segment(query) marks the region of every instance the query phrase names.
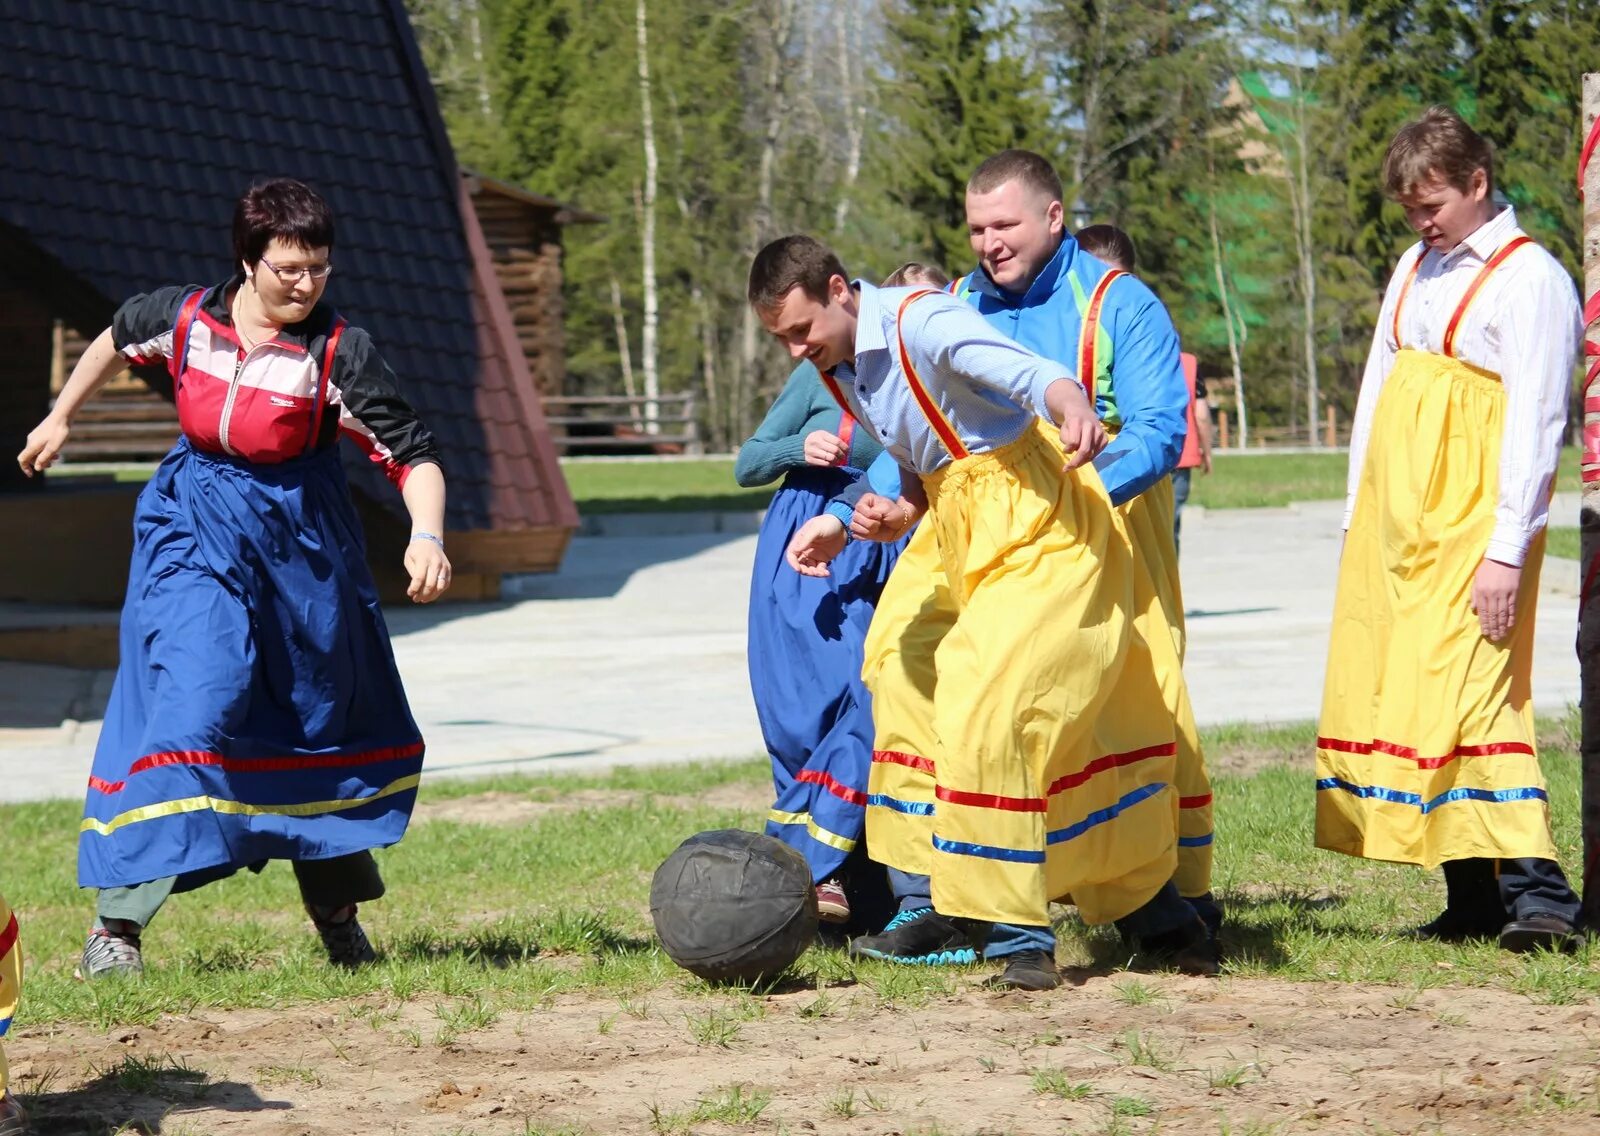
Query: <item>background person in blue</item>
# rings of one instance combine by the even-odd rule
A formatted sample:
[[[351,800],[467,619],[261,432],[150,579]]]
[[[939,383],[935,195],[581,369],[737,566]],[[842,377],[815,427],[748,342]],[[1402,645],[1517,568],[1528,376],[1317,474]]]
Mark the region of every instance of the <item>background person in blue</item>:
[[[903,534],[888,543],[865,541],[849,545],[826,578],[802,575],[788,567],[783,556],[793,534],[877,458],[883,449],[870,429],[860,427],[811,362],[803,361],[793,372],[754,435],[739,450],[734,475],[741,486],[756,487],[784,477],[765,514],[759,533],[750,589],[747,650],[752,692],[772,767],[775,796],[765,830],[805,855],[816,883],[819,918],[840,924],[850,921],[849,883],[840,870],[862,839],[873,738],[870,696],[861,679],[864,641],[878,598],[906,540]],[[885,286],[921,283],[943,289],[949,278],[927,266],[907,264],[890,276]],[[879,466],[871,488],[892,500],[899,497],[898,466]]]

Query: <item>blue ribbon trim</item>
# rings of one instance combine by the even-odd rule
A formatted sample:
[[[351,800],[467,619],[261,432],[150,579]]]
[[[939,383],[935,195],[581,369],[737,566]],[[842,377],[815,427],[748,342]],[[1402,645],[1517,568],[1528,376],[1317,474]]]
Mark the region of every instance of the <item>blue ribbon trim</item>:
[[[1063,829],[1047,834],[1047,843],[1052,845],[1071,841],[1091,829],[1116,817],[1121,813],[1166,789],[1166,783],[1152,783],[1140,787],[1126,794],[1114,804],[1089,814],[1082,820]]]
[[[933,842],[935,850],[958,855],[965,855],[1018,863],[1041,864],[1045,862],[1045,855],[1043,851],[983,845],[948,840],[935,836]]]
[[[1177,844],[1181,847],[1203,847],[1213,844],[1214,834],[1208,833],[1201,836],[1184,837],[1180,836]]]
[[[873,794],[868,797],[868,806],[885,808],[905,814],[916,816],[934,816],[935,808],[932,803],[907,801],[883,794]]]
[[[1359,798],[1370,798],[1419,808],[1424,815],[1446,804],[1466,800],[1494,803],[1508,803],[1531,800],[1548,801],[1548,793],[1542,788],[1524,787],[1496,790],[1479,789],[1462,787],[1449,790],[1426,801],[1421,795],[1380,786],[1355,785],[1338,778],[1329,777],[1320,779],[1315,783],[1318,791],[1338,789]]]
[[[1090,814],[1080,821],[1065,828],[1047,833],[1046,839],[1047,845],[1061,844],[1074,839],[1090,829],[1113,819],[1121,813],[1167,788],[1166,783],[1154,783],[1131,791],[1114,804]],[[1045,852],[1036,850],[983,845],[949,840],[935,836],[932,841],[937,851],[1019,863],[1045,863]],[[1199,838],[1209,842],[1209,837]]]

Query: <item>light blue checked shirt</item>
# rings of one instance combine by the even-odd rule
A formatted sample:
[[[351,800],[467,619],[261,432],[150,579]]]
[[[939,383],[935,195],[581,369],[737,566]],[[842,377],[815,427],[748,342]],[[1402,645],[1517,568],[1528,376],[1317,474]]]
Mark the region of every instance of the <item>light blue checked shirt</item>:
[[[932,473],[953,459],[914,398],[899,356],[900,339],[927,391],[970,454],[991,451],[1018,439],[1037,416],[1051,421],[1044,392],[1056,380],[1072,377],[1065,367],[1031,352],[992,327],[972,306],[946,293],[933,293],[916,300],[906,310],[897,335],[896,318],[902,302],[918,288],[880,288],[859,280],[859,311],[854,364],[841,364],[834,373],[859,421],[869,425],[896,463],[919,474]]]

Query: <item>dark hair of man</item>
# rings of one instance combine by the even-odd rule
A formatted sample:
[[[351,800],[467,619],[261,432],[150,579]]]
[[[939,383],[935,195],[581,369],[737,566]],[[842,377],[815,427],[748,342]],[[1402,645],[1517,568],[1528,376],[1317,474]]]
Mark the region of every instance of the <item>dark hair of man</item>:
[[[274,237],[304,249],[332,248],[334,244],[334,225],[332,211],[324,199],[302,182],[288,178],[277,178],[255,184],[239,198],[234,212],[232,234],[235,260],[253,267]]]
[[[1113,267],[1132,272],[1137,267],[1136,247],[1132,239],[1126,232],[1115,226],[1107,224],[1097,224],[1084,227],[1075,234],[1075,239],[1082,249]]]
[[[1403,126],[1394,137],[1385,154],[1382,171],[1384,193],[1393,200],[1410,194],[1436,177],[1461,192],[1470,192],[1473,174],[1480,169],[1486,174],[1488,194],[1494,192],[1494,154],[1492,144],[1468,125],[1456,111],[1437,105],[1430,108],[1417,120]]]
[[[850,280],[839,258],[825,245],[810,236],[795,234],[776,239],[761,249],[752,262],[747,287],[747,301],[758,310],[776,309],[792,289],[799,286],[808,298],[827,306],[829,300],[829,281],[834,275]]]
[[[1007,149],[987,158],[974,170],[967,183],[968,192],[983,194],[989,193],[1012,181],[1021,181],[1025,187],[1043,196],[1049,201],[1062,201],[1063,191],[1060,179],[1051,163],[1039,154],[1022,149]]]
[[[910,261],[899,266],[884,279],[881,286],[886,287],[899,287],[920,285],[942,289],[949,287],[950,279],[942,269],[922,262]]]

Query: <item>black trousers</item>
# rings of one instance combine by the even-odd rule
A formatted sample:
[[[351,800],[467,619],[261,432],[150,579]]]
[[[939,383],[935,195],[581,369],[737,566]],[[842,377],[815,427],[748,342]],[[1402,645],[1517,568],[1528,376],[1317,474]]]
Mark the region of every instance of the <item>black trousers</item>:
[[[1554,860],[1532,858],[1512,859],[1473,858],[1446,862],[1443,867],[1447,890],[1447,909],[1458,919],[1492,930],[1514,919],[1525,919],[1538,915],[1551,915],[1576,924],[1580,902],[1558,864]]]

